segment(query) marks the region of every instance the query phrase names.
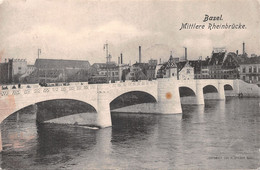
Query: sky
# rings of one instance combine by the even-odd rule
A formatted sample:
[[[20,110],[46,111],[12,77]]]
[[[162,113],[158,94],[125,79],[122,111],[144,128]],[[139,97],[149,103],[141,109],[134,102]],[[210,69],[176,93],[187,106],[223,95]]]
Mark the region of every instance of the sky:
[[[146,62],[150,59],[157,59],[161,58],[164,61],[168,60],[171,50],[174,57],[184,57],[184,47],[188,48],[188,59],[192,60],[197,59],[201,56],[204,58],[211,55],[213,47],[224,47],[229,51],[235,52],[237,50],[242,54],[242,46],[243,40],[246,44],[246,51],[249,55],[254,53],[260,55],[260,1],[256,0],[249,1],[239,0],[197,0],[155,1],[156,0],[134,1],[76,0],[0,0],[0,61],[4,62],[4,58],[15,58],[26,59],[29,64],[34,64],[37,55],[37,51],[40,47],[41,51],[40,58],[83,60],[87,60],[92,64],[96,62],[106,62],[103,46],[107,41],[109,52],[112,56],[112,60],[117,62],[118,56],[123,52],[124,59],[124,63],[135,63],[138,59],[138,46],[142,46],[142,61]],[[209,24],[203,21],[205,14],[212,16],[219,16],[222,14],[223,21],[213,21],[217,24],[245,24],[247,29],[241,30],[179,30],[182,23]]]

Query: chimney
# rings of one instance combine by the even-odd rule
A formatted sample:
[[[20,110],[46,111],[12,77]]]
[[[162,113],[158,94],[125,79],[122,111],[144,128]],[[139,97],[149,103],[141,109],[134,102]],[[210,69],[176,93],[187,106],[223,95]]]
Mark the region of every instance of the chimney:
[[[161,59],[160,57],[159,64],[161,64]]]
[[[245,43],[243,41],[243,56],[245,53]]]
[[[139,63],[141,63],[141,46],[139,46]]]
[[[121,64],[123,64],[123,56],[121,52]]]
[[[187,48],[185,47],[184,46],[185,50],[185,61],[187,61]]]
[[[238,55],[238,50],[236,50],[236,55]]]
[[[108,59],[109,64],[111,62],[111,58],[112,58],[111,54],[109,54]]]

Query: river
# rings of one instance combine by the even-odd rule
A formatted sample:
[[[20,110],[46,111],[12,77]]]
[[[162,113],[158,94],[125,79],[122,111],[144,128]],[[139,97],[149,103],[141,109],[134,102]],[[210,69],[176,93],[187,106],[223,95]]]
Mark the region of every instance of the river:
[[[154,114],[128,113],[112,113],[112,127],[101,129],[92,129],[68,125],[46,124],[36,125],[34,114],[29,111],[11,115],[2,125],[2,137],[4,150],[0,157],[2,169],[185,169],[189,168],[204,169],[251,169],[260,167],[260,102],[259,98],[227,98],[227,101],[218,101],[210,100],[205,102],[205,106],[199,106],[183,105],[183,114],[168,115]]]

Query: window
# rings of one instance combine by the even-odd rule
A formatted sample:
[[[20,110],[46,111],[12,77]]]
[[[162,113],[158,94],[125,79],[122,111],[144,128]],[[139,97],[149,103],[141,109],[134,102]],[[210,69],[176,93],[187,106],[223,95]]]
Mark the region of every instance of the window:
[[[255,66],[253,70],[254,70],[254,74],[255,73],[257,72],[257,68]]]
[[[190,72],[190,69],[187,69],[187,74],[191,73]]]
[[[18,67],[18,70],[21,70],[21,67]]]
[[[249,69],[249,73],[252,73],[252,67],[250,65]]]

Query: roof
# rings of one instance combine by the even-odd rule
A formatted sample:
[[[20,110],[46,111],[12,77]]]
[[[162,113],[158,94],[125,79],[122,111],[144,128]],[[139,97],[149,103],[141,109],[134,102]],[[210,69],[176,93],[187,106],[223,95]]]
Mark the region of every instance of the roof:
[[[187,61],[181,61],[183,62],[179,62],[177,63],[178,71],[181,71],[185,65],[186,65]]]
[[[179,62],[177,63],[178,69],[178,71],[180,71],[185,67],[193,67],[190,63],[190,61],[181,61],[183,62]]]
[[[171,55],[167,63],[166,64],[166,69],[173,68],[177,68],[177,66],[175,62],[174,63],[174,58],[171,56],[173,55]]]
[[[226,52],[219,52],[217,53],[213,52],[212,55],[211,59],[210,59],[208,64],[211,65],[222,65],[226,54]]]
[[[92,66],[92,67],[97,68],[103,69],[108,68],[114,68],[118,67],[115,62],[111,62],[107,63],[94,63]]]
[[[239,67],[239,64],[237,54],[232,52],[229,52],[225,57],[223,63],[222,68],[229,69],[233,69]]]
[[[194,73],[197,73],[201,71],[201,67],[203,66],[207,66],[208,64],[209,59],[204,59],[206,60],[191,60],[189,61],[189,65],[194,68]]]
[[[138,65],[140,68],[144,68],[148,67],[149,64],[147,63],[137,63],[137,62],[134,64],[132,65],[137,67]]]
[[[240,62],[240,64],[260,64],[260,56],[256,57],[245,58],[245,60]]]
[[[71,60],[47,59],[36,59],[35,63],[35,67],[39,68],[48,69],[58,69],[73,68],[88,69],[90,66],[89,62],[86,60]]]

